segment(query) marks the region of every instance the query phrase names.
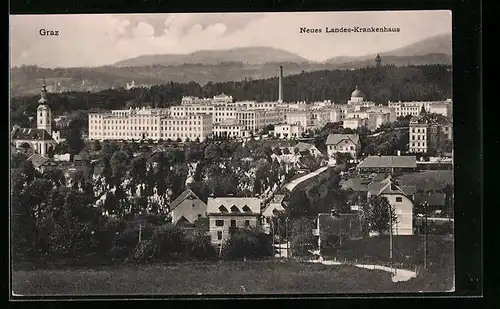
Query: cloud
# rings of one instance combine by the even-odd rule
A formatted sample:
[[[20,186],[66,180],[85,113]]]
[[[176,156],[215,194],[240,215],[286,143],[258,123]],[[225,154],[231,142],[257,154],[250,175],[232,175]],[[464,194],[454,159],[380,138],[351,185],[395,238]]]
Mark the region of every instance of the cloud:
[[[329,12],[307,13],[271,13],[163,14],[104,15],[27,15],[11,16],[10,23],[11,61],[13,65],[32,64],[49,67],[94,66],[111,64],[121,60],[148,54],[182,54],[207,49],[224,49],[251,46],[267,46],[284,49],[309,59],[321,61],[334,56],[355,56],[394,49],[437,34],[451,32],[451,13],[444,11],[396,11],[392,12]],[[332,27],[384,27],[399,27],[402,31],[398,33],[344,34],[301,34],[299,28],[323,28]],[[59,31],[59,36],[52,37],[40,36],[39,30],[43,29]]]

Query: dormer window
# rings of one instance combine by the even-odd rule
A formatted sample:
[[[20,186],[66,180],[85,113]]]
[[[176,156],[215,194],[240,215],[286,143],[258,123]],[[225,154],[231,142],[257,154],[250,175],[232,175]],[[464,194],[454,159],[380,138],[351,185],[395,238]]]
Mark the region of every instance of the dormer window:
[[[236,205],[233,205],[231,208],[231,212],[235,213],[239,213],[240,211]]]
[[[227,207],[224,207],[222,204],[219,208],[219,211],[222,212],[227,212],[229,211],[225,208]]]
[[[242,208],[244,212],[251,212],[251,209],[246,205]]]

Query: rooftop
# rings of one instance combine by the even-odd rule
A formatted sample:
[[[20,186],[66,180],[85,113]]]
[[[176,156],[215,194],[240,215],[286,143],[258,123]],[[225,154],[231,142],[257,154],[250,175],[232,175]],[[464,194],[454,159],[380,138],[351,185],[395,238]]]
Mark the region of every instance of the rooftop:
[[[421,204],[425,202],[426,202],[431,206],[444,206],[445,204],[446,199],[446,195],[442,193],[438,194],[439,193],[433,193],[429,194],[415,194],[414,197],[414,203],[417,204]]]
[[[357,165],[358,168],[417,168],[416,160],[416,156],[370,156]]]
[[[33,162],[32,163],[35,168],[39,168],[51,160],[50,159],[46,157],[44,157],[39,154],[36,153],[32,155],[26,160]]]
[[[37,140],[54,141],[54,140],[50,134],[44,129],[30,128],[21,128],[15,127],[11,133],[11,139],[14,140]]]
[[[227,211],[227,213],[231,213],[235,214],[240,213],[252,213],[256,214],[260,213],[260,199],[253,197],[209,197],[207,205],[207,213],[221,213],[221,207]]]
[[[336,145],[344,140],[349,140],[353,142],[354,144],[358,144],[359,140],[359,135],[355,134],[330,134],[327,138],[326,145]]]
[[[181,204],[184,200],[188,199],[192,199],[192,200],[196,199],[201,200],[191,189],[186,189],[184,192],[173,201],[171,202],[169,206],[170,210],[171,211]]]

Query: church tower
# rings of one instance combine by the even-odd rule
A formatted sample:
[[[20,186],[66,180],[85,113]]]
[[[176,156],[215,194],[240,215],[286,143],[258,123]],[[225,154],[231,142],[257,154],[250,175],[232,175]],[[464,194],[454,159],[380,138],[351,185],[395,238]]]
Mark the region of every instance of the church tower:
[[[381,66],[381,57],[379,55],[378,53],[375,59],[376,65],[377,68]]]
[[[45,79],[44,77],[42,87],[41,96],[38,102],[39,104],[38,108],[37,109],[37,127],[38,129],[42,129],[48,132],[49,135],[52,135],[51,121],[52,121],[51,111],[47,104],[47,92],[45,83]]]

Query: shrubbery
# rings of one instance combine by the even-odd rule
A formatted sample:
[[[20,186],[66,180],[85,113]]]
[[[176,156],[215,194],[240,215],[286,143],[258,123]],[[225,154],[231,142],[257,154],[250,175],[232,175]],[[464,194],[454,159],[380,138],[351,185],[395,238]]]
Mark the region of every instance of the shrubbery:
[[[258,230],[252,229],[239,229],[234,232],[223,248],[223,257],[226,259],[235,259],[256,258],[269,257],[273,256],[272,240],[272,236],[266,234]]]

